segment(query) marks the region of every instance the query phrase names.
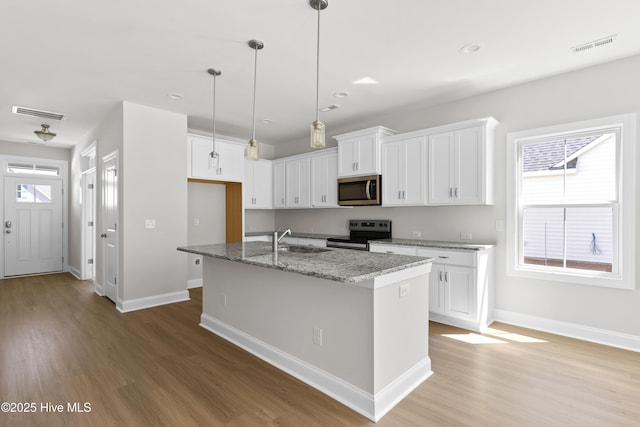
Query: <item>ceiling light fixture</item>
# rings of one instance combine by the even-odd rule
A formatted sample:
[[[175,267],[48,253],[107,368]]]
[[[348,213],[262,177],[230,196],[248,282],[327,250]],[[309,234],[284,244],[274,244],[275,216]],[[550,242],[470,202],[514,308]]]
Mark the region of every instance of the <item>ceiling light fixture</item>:
[[[47,142],[53,139],[56,135],[56,133],[53,133],[49,131],[49,127],[51,127],[47,124],[41,124],[41,130],[38,130],[34,131],[34,132],[38,138],[45,142]]]
[[[258,160],[259,156],[259,150],[258,143],[255,138],[255,115],[256,103],[257,69],[257,56],[258,50],[260,50],[264,47],[264,43],[260,41],[256,40],[249,40],[248,45],[255,51],[254,74],[254,89],[253,104],[252,127],[252,138],[248,142],[246,153],[246,157],[251,160]]]
[[[183,99],[184,96],[181,94],[176,92],[172,92],[172,93],[167,94],[168,97],[173,100],[179,100]]]
[[[482,44],[480,43],[470,43],[463,46],[459,50],[461,54],[472,54],[476,53],[482,49]]]
[[[379,82],[374,79],[370,77],[364,77],[362,78],[352,82],[352,84],[379,84]]]
[[[310,0],[309,4],[312,8],[317,10],[317,53],[316,57],[317,63],[316,98],[316,119],[312,122],[310,130],[310,144],[311,148],[321,148],[325,147],[325,125],[321,122],[319,117],[320,113],[319,100],[319,85],[320,63],[320,12],[328,6],[328,0]]]
[[[348,96],[349,96],[349,92],[345,91],[334,92],[333,96],[337,98],[344,98]]]
[[[215,118],[216,108],[216,77],[221,76],[221,71],[211,68],[206,71],[213,77],[213,84],[212,107],[212,120],[213,124],[212,145],[212,151],[210,154],[210,167],[217,169],[218,167],[219,155],[216,151],[216,122]]]

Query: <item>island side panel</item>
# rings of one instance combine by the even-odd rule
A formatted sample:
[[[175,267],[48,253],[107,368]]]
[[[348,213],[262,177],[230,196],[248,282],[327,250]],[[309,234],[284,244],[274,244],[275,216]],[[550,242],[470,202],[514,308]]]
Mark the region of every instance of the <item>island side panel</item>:
[[[374,363],[374,393],[378,393],[404,374],[419,365],[423,364],[422,373],[431,374],[431,365],[428,350],[428,314],[429,280],[428,272],[376,289],[374,296],[374,354],[376,355]]]
[[[373,393],[373,290],[344,283],[214,258],[204,257],[203,313],[330,374],[368,393]],[[322,329],[322,345],[314,344],[314,327]]]

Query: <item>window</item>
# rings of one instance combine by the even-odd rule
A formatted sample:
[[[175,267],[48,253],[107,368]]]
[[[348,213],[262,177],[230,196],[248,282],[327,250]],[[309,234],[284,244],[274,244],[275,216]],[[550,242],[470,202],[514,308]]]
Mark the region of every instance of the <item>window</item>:
[[[52,185],[30,184],[16,184],[16,202],[21,203],[52,203]]]
[[[13,174],[28,174],[35,175],[56,176],[60,176],[60,168],[56,166],[43,165],[22,163],[7,163],[7,172]]]
[[[634,170],[635,148],[635,115],[627,115],[517,133],[508,135],[509,182],[508,187],[508,235],[509,273],[513,275],[558,281],[629,289],[634,287],[634,237],[635,175]]]

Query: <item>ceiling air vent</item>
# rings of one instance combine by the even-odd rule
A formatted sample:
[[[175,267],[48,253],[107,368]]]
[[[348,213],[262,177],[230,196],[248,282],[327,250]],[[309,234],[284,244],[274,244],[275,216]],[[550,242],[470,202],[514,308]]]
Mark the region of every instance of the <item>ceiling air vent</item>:
[[[16,106],[14,105],[12,109],[12,113],[23,115],[36,117],[48,119],[53,120],[59,120],[57,121],[63,120],[64,114],[34,109],[26,107]]]
[[[574,53],[578,53],[586,51],[595,48],[607,45],[612,43],[617,40],[617,35],[612,35],[607,37],[579,45],[571,47],[571,51]]]

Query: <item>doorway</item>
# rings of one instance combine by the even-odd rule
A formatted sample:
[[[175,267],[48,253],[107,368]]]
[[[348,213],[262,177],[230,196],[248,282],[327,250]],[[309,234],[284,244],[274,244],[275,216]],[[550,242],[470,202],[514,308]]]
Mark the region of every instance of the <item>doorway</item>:
[[[117,230],[118,228],[118,152],[116,151],[102,158],[102,232],[100,236],[102,240],[103,266],[103,276],[104,292],[107,297],[115,303],[118,303],[117,281],[118,269],[118,255],[119,251]]]

